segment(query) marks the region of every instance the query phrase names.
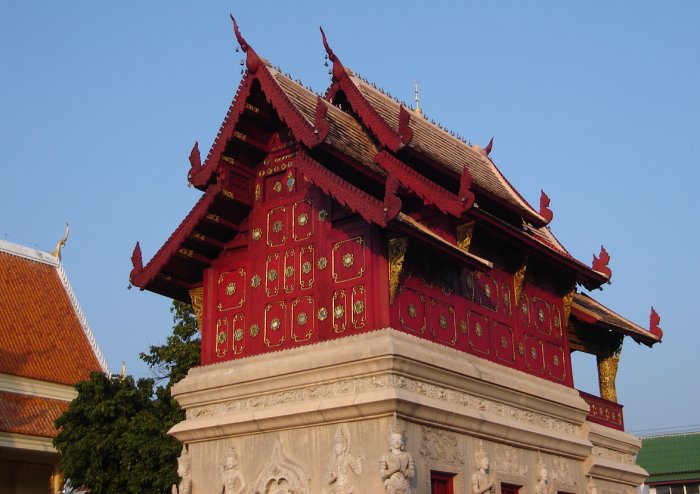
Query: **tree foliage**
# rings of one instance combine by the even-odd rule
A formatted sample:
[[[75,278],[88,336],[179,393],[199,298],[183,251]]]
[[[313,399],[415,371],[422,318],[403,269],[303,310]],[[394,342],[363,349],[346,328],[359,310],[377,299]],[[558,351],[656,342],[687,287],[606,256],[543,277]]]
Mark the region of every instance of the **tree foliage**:
[[[186,375],[188,369],[199,362],[200,342],[191,306],[175,301],[170,310],[173,314],[173,333],[164,345],[151,347],[148,354],[140,354],[159,380],[167,379],[166,386],[155,386],[154,379],[140,379],[136,381],[130,376],[107,376],[98,372],[91,373],[90,379],[76,384],[78,395],[55,424],[59,432],[54,441],[55,448],[62,454],[61,464],[65,475],[73,486],[86,485],[95,494],[156,493],[169,492],[172,484],[177,482],[176,460],[182,446],[177,440],[167,435],[169,429],[185,417],[177,402],[170,397],[170,387]]]

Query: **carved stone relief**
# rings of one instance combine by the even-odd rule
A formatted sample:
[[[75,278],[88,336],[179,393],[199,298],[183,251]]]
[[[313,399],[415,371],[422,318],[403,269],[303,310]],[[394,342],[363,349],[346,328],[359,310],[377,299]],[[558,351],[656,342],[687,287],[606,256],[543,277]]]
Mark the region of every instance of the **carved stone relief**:
[[[475,469],[471,481],[473,494],[495,494],[495,479],[491,471],[489,458],[485,450],[484,450],[482,441],[479,441],[477,448],[474,454],[474,459]]]
[[[272,454],[268,462],[261,470],[258,475],[254,484],[254,494],[307,494],[310,492],[305,475],[300,466],[293,462],[284,454],[280,440],[276,439]]]
[[[631,454],[598,446],[593,446],[592,451],[592,455],[599,457],[613,460],[628,464],[635,464],[635,456]]]
[[[181,453],[177,460],[178,464],[177,471],[178,475],[181,479],[179,485],[179,487],[174,484],[172,486],[172,494],[190,494],[192,481],[190,472],[191,458],[186,446],[184,444]]]
[[[384,484],[386,494],[411,494],[410,480],[415,476],[415,466],[413,458],[411,454],[404,451],[404,429],[402,424],[398,420],[395,412],[393,418],[389,427],[388,434],[389,451],[381,457],[379,472]]]
[[[246,485],[242,475],[238,470],[238,456],[234,447],[232,445],[227,452],[223,463],[220,468],[220,487],[218,492],[223,492],[223,494],[240,494],[245,493]]]
[[[554,460],[554,467],[550,476],[552,480],[568,486],[576,486],[577,484],[576,475],[572,463],[560,457],[556,457]]]
[[[453,433],[439,429],[423,426],[422,429],[422,442],[419,453],[429,460],[436,463],[452,465],[464,465],[464,458],[459,449],[457,435]]]
[[[581,426],[535,412],[526,410],[456,390],[396,375],[384,375],[367,377],[326,384],[318,384],[237,400],[191,408],[186,411],[187,418],[192,419],[222,415],[238,411],[263,409],[303,402],[313,399],[331,398],[348,394],[353,394],[383,389],[402,389],[437,400],[487,412],[525,423],[564,433],[581,436]]]
[[[540,452],[538,450],[538,460],[535,466],[537,483],[536,483],[534,489],[535,494],[551,494],[551,491],[549,483],[549,472],[542,459]]]
[[[587,481],[586,488],[587,494],[599,494],[599,490],[592,477],[590,475],[588,478],[588,483]]]
[[[330,486],[321,492],[325,494],[353,494],[355,487],[355,476],[359,476],[362,472],[362,461],[365,459],[363,455],[355,457],[350,453],[350,437],[346,427],[340,426],[335,433],[333,444],[333,449],[328,466],[328,472],[326,483]]]
[[[510,446],[502,445],[496,447],[496,453],[493,462],[493,469],[497,472],[521,477],[527,475],[529,469],[528,466],[520,464],[518,460],[518,454],[516,449]]]

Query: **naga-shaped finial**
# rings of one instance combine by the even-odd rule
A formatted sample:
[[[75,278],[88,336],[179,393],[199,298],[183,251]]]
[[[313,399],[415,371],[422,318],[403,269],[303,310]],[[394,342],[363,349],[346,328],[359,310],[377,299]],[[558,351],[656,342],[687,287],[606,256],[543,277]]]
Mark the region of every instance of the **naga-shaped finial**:
[[[239,44],[243,52],[245,52],[247,56],[246,59],[246,65],[250,73],[255,73],[258,69],[260,65],[261,61],[257,54],[247,42],[243,37],[240,32],[236,21],[232,14],[229,14],[233,24],[234,33]]]
[[[663,336],[663,332],[659,325],[661,319],[659,315],[655,310],[652,305],[650,316],[650,324],[649,329],[652,334],[656,336],[661,340]]]
[[[545,224],[549,224],[553,218],[553,211],[549,207],[550,203],[550,199],[548,195],[542,190],[541,191],[540,201],[539,214],[545,219]]]
[[[188,182],[192,180],[192,178],[202,169],[201,156],[197,141],[196,141],[189,155],[190,169],[188,173]]]
[[[592,268],[596,271],[605,275],[609,280],[612,275],[612,270],[607,266],[610,260],[610,256],[602,245],[600,251],[599,256],[593,255],[593,259]]]
[[[492,137],[489,141],[487,145],[483,148],[484,153],[485,151],[486,156],[489,156],[493,148],[493,144],[494,138]]]
[[[323,44],[329,59],[333,64],[332,77],[334,81],[340,81],[347,73],[344,67],[329,45],[324,31],[321,26],[320,31],[322,35]]]
[[[130,274],[130,278],[133,279],[134,276],[143,270],[142,251],[141,253],[140,243],[137,241],[131,257],[132,266],[132,270]]]
[[[51,254],[55,257],[60,261],[61,259],[61,250],[65,245],[67,241],[70,229],[69,223],[66,221],[66,229],[63,237],[58,241],[54,250]]]

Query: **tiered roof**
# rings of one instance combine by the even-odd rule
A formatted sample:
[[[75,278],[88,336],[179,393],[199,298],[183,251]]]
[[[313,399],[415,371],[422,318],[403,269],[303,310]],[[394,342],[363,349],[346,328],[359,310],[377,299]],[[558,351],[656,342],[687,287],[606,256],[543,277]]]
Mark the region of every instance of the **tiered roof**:
[[[693,433],[661,436],[642,438],[642,447],[637,457],[637,464],[643,467],[649,474],[645,484],[650,485],[681,483],[700,483],[700,432]]]
[[[465,221],[478,220],[488,225],[496,234],[514,244],[522,245],[567,272],[578,283],[590,289],[610,281],[609,257],[603,248],[590,267],[571,256],[547,226],[553,216],[547,195],[543,191],[538,211],[532,207],[507,180],[489,156],[491,145],[484,149],[463,141],[376,88],[342,65],[322,33],[324,46],[333,65],[331,85],[323,98],[273,67],[256,53],[241,35],[234,20],[234,32],[246,56],[246,71],[220,130],[205,161],[201,162],[196,144],[191,156],[190,183],[206,193],[148,265],[142,265],[140,246],[134,251],[131,279],[134,285],[180,300],[188,300],[187,290],[200,284],[202,270],[213,261],[237,232],[245,230],[245,218],[253,203],[252,190],[225,190],[226,177],[232,168],[243,174],[242,167],[231,154],[233,149],[241,146],[257,151],[260,159],[270,152],[269,146],[246,134],[244,119],[256,119],[270,126],[275,122],[285,125],[293,142],[294,162],[306,179],[368,222],[409,235],[421,242],[432,237],[434,245],[460,264],[490,268],[491,262],[459,249],[455,238],[436,230],[404,210],[405,202],[417,199],[443,213]],[[636,327],[618,316],[618,327],[648,344],[658,341],[660,337],[645,338]],[[354,180],[320,158],[342,156],[343,170],[351,170],[364,178]],[[599,320],[606,321],[610,310],[589,304],[584,309],[596,313]]]
[[[19,384],[0,391],[0,431],[41,436],[54,436],[53,421],[66,409],[67,401],[54,399],[41,393],[33,396],[22,391],[40,387],[40,382],[71,388],[78,381],[88,379],[91,372],[97,370],[108,372],[108,367],[81,310],[74,293],[59,260],[51,254],[0,240],[0,285],[3,289],[0,295],[0,376],[5,384],[18,380]]]

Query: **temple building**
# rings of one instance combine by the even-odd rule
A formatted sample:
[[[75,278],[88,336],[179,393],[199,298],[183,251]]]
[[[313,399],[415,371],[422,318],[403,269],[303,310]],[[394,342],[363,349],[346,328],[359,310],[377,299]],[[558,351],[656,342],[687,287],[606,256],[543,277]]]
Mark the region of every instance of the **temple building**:
[[[197,143],[190,156],[189,183],[203,192],[200,200],[146,265],[138,242],[132,256],[131,282],[140,288],[194,304],[202,335],[201,364],[172,389],[187,416],[170,432],[185,444],[180,458],[181,492],[272,493],[535,493],[634,492],[647,475],[634,461],[640,441],[624,431],[622,405],[617,403],[615,378],[624,336],[650,347],[662,339],[658,316],[653,308],[649,330],[630,322],[582,292],[600,287],[613,276],[604,247],[589,266],[573,257],[547,227],[554,216],[544,191],[536,208],[526,201],[502,174],[490,157],[493,142],[483,148],[466,142],[380,90],[344,66],[321,32],[332,79],[324,95],[316,94],[264,60],[242,36],[234,20],[234,32],[245,55],[245,73],[208,156],[202,162]],[[599,368],[600,396],[581,393],[573,387],[571,352],[595,354]]]
[[[108,372],[108,366],[96,342],[60,261],[60,247],[65,241],[65,236],[53,253],[46,252],[0,240],[0,393],[0,491],[4,494],[57,494],[63,491],[63,478],[58,466],[59,456],[52,442],[57,433],[53,423],[67,408],[71,400],[78,395],[73,386],[78,381],[88,379],[92,371]]]
[[[669,434],[642,438],[642,447],[637,457],[637,463],[649,473],[642,491],[645,494],[700,494],[700,431],[680,434]]]

